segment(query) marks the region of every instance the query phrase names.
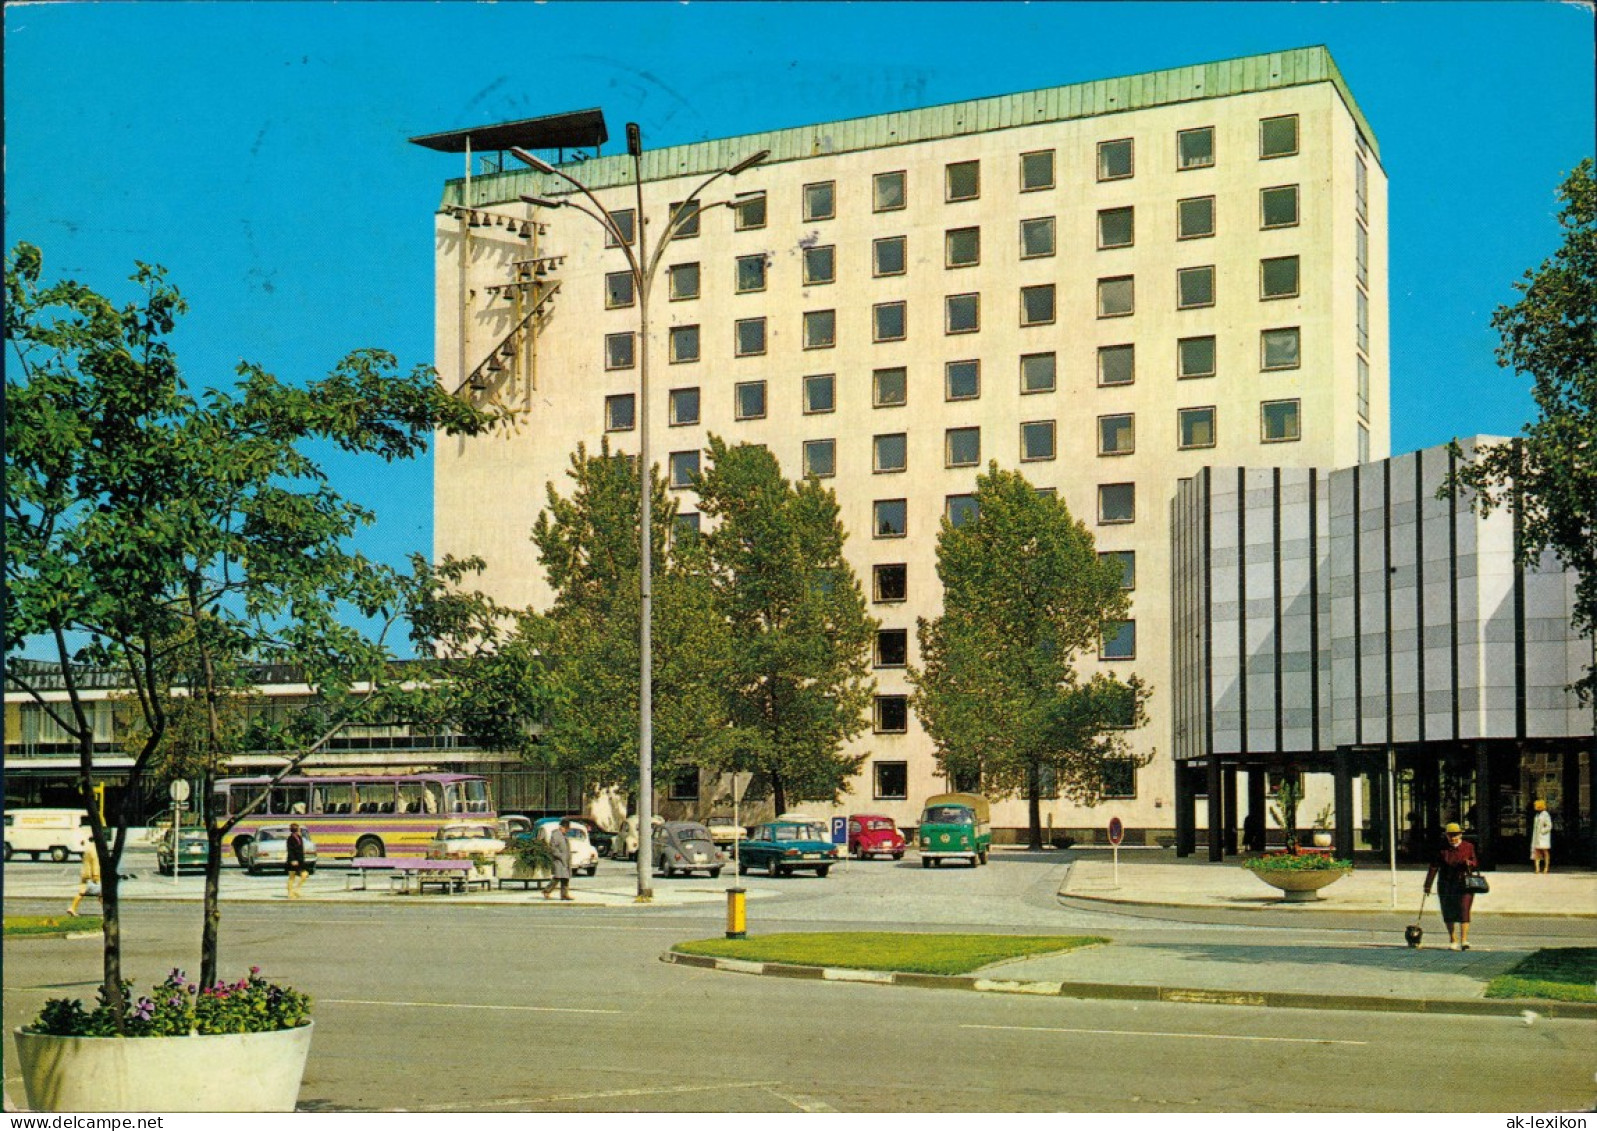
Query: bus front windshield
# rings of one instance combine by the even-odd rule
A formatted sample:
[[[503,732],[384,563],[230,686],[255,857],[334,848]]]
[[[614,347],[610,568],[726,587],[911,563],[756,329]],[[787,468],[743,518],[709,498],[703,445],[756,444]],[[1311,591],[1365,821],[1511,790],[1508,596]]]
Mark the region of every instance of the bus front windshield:
[[[960,824],[967,825],[973,823],[973,818],[970,810],[962,807],[952,806],[938,806],[927,809],[923,815],[922,824],[940,825],[945,824]]]

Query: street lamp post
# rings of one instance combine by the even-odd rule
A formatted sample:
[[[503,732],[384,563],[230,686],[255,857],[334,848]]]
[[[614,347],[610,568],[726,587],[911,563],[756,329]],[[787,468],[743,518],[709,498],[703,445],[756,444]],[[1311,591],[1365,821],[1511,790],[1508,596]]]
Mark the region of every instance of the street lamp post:
[[[535,170],[567,181],[591,203],[592,209],[571,198],[550,198],[523,195],[520,199],[541,207],[572,207],[599,223],[625,254],[639,307],[639,403],[637,412],[639,429],[640,529],[640,659],[637,902],[652,901],[652,480],[649,443],[648,389],[650,342],[648,306],[651,287],[666,247],[687,219],[704,211],[695,205],[700,193],[721,176],[734,176],[763,162],[770,152],[765,149],[709,176],[688,194],[668,220],[652,257],[647,250],[641,177],[642,135],[636,123],[626,123],[627,151],[632,160],[636,195],[634,222],[636,253],[612,214],[583,182],[523,149],[511,148],[512,155]]]

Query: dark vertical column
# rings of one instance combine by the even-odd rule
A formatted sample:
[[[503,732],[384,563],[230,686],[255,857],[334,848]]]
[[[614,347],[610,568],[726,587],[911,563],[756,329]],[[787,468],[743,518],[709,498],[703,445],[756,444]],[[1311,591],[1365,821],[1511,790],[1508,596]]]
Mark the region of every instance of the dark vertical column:
[[[1582,820],[1580,789],[1581,752],[1572,742],[1562,750],[1560,803],[1556,815],[1559,835],[1554,836],[1554,864],[1589,863],[1588,847],[1582,834],[1585,825]]]
[[[1478,859],[1483,870],[1494,868],[1497,854],[1497,822],[1495,818],[1494,790],[1490,769],[1490,751],[1488,742],[1480,741],[1475,744],[1475,778],[1476,846]]]
[[[1318,518],[1318,483],[1317,468],[1308,471],[1309,577],[1310,603],[1310,646],[1311,680],[1310,689],[1312,748],[1317,754],[1321,749],[1320,664],[1320,621],[1317,524]]]
[[[1176,849],[1178,857],[1191,856],[1195,850],[1195,793],[1192,768],[1188,762],[1178,762],[1175,771],[1175,825]]]
[[[1395,742],[1395,707],[1393,689],[1394,658],[1393,620],[1392,512],[1391,495],[1392,461],[1388,459],[1383,461],[1382,542],[1383,615],[1385,724],[1385,741],[1390,744]]]
[[[1352,817],[1352,785],[1351,752],[1344,747],[1334,753],[1334,805],[1335,811],[1334,852],[1340,859],[1351,859],[1354,846],[1354,835]]]
[[[1415,477],[1414,483],[1415,503],[1414,545],[1415,561],[1415,606],[1417,685],[1417,740],[1423,746],[1427,739],[1426,722],[1427,710],[1425,589],[1424,508],[1429,501],[1425,495],[1423,470],[1424,451],[1416,451],[1414,455]]]
[[[1370,792],[1370,839],[1372,847],[1378,850],[1385,850],[1389,823],[1388,819],[1390,792],[1386,762],[1383,754],[1379,767],[1371,776],[1371,780],[1377,784]]]
[[[1256,829],[1261,837],[1267,826],[1266,771],[1262,765],[1249,770],[1247,783],[1249,827]],[[1262,842],[1258,847],[1263,848]]]
[[[1525,568],[1522,558],[1523,547],[1523,498],[1520,486],[1520,477],[1516,474],[1512,490],[1513,542],[1513,597],[1515,704],[1515,736],[1522,744],[1527,735],[1527,671],[1526,646]],[[1522,439],[1516,438],[1511,442],[1516,471],[1520,466],[1523,456]]]
[[[1354,622],[1353,645],[1353,659],[1355,686],[1354,708],[1355,718],[1355,744],[1363,745],[1364,739],[1363,698],[1362,549],[1361,527],[1362,523],[1362,475],[1365,465],[1355,465],[1352,470],[1353,499],[1352,504],[1352,526],[1353,616]]]
[[[1225,829],[1224,846],[1226,854],[1234,855],[1238,852],[1237,839],[1237,769],[1233,766],[1223,770],[1224,827]]]
[[[1237,614],[1240,729],[1238,751],[1245,756],[1250,750],[1250,721],[1249,682],[1250,658],[1247,646],[1247,628],[1246,469],[1238,467],[1236,482],[1237,504],[1236,543],[1237,577]]]
[[[1273,617],[1272,628],[1273,650],[1274,748],[1278,755],[1284,752],[1283,662],[1282,528],[1281,521],[1282,492],[1281,468],[1273,468],[1272,493],[1272,567]]]
[[[1457,745],[1461,741],[1460,696],[1458,514],[1458,493],[1456,483],[1457,457],[1450,449],[1448,468],[1448,503],[1450,664],[1452,742]]]
[[[1207,766],[1208,849],[1208,857],[1211,862],[1221,862],[1223,858],[1223,830],[1224,806],[1221,763],[1218,754],[1211,753]]]

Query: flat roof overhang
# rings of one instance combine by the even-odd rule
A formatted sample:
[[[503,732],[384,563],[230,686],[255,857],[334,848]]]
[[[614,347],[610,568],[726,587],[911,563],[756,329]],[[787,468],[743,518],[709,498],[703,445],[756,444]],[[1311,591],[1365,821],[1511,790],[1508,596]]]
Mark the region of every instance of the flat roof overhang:
[[[598,147],[609,139],[602,110],[593,108],[584,110],[502,123],[498,123],[410,137],[409,142],[437,151],[451,153],[477,152],[509,149],[513,147],[534,150]]]

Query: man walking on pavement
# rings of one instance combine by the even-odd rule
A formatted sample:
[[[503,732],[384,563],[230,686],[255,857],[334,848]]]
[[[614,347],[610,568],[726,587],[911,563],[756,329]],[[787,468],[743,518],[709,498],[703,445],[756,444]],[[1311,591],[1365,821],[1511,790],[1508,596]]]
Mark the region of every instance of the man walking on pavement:
[[[553,858],[552,867],[552,874],[554,881],[559,884],[560,898],[567,901],[573,900],[568,890],[571,874],[571,857],[567,831],[570,825],[569,818],[562,818],[551,833],[549,843]],[[542,892],[545,899],[551,898],[555,886],[552,884]]]

